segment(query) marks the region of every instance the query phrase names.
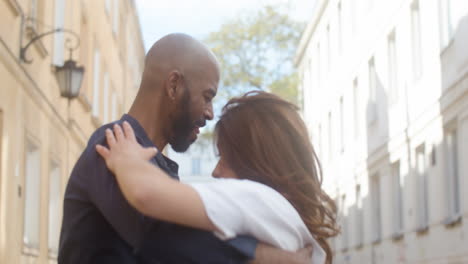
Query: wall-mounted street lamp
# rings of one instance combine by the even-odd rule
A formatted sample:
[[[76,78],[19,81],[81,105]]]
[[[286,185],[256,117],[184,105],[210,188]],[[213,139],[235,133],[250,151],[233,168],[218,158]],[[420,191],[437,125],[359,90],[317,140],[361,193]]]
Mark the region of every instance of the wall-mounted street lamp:
[[[84,74],[84,67],[79,67],[76,62],[72,58],[72,52],[79,47],[79,36],[72,31],[65,29],[59,28],[38,35],[32,38],[25,46],[20,48],[20,61],[28,64],[32,63],[32,60],[27,59],[26,54],[27,50],[32,44],[45,36],[57,33],[61,34],[66,33],[70,34],[76,38],[76,45],[73,47],[66,47],[69,49],[70,55],[69,59],[61,66],[55,66],[55,72],[57,80],[60,90],[61,96],[66,98],[70,100],[77,97],[80,89]],[[66,43],[70,43],[68,38]]]

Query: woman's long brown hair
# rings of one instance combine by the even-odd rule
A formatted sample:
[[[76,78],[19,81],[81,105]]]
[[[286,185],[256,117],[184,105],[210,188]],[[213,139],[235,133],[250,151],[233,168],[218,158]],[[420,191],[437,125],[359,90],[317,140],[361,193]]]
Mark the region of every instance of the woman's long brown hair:
[[[219,153],[227,164],[236,174],[239,178],[252,180],[269,186],[284,195],[287,200],[294,206],[310,231],[327,254],[327,263],[332,263],[332,251],[326,239],[339,233],[336,224],[336,206],[333,200],[321,189],[322,179],[320,163],[309,138],[308,132],[296,106],[272,94],[259,91],[254,91],[230,100],[224,107],[220,118],[215,127],[215,139]]]

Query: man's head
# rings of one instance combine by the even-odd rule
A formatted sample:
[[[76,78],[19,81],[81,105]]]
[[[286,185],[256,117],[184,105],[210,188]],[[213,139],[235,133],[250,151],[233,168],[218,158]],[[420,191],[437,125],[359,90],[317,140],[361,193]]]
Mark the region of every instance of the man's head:
[[[138,96],[143,104],[153,104],[146,109],[153,109],[158,112],[156,123],[163,126],[164,141],[170,144],[175,151],[183,153],[197,138],[199,128],[204,126],[207,120],[213,120],[213,113],[212,100],[216,94],[219,81],[219,65],[213,53],[200,42],[187,35],[181,34],[170,34],[157,41],[148,52],[145,62],[145,68],[143,73],[142,82]]]

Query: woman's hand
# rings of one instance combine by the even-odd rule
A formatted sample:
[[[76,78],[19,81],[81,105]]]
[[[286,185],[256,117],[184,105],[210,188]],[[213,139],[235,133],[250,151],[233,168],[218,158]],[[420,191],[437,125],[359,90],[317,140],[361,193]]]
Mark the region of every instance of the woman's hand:
[[[96,145],[96,150],[104,159],[108,168],[114,173],[116,173],[117,167],[125,161],[137,159],[138,160],[143,160],[148,161],[158,153],[157,148],[144,148],[137,142],[134,131],[128,122],[124,120],[123,125],[123,131],[120,125],[116,124],[114,126],[114,132],[110,129],[106,129],[106,137],[109,148],[101,145]]]

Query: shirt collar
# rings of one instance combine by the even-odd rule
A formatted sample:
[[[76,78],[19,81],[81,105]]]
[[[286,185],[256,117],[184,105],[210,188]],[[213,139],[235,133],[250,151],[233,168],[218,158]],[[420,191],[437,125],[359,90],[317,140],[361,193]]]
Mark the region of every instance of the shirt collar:
[[[145,147],[156,147],[153,142],[152,142],[144,129],[137,120],[128,114],[124,114],[121,119],[122,122],[127,121],[131,125],[135,132],[136,137],[141,141],[140,143]],[[177,163],[169,158],[162,154],[162,153],[158,148],[158,152],[155,157],[157,161],[160,166],[166,167],[177,175],[178,173],[178,169],[179,167]]]

